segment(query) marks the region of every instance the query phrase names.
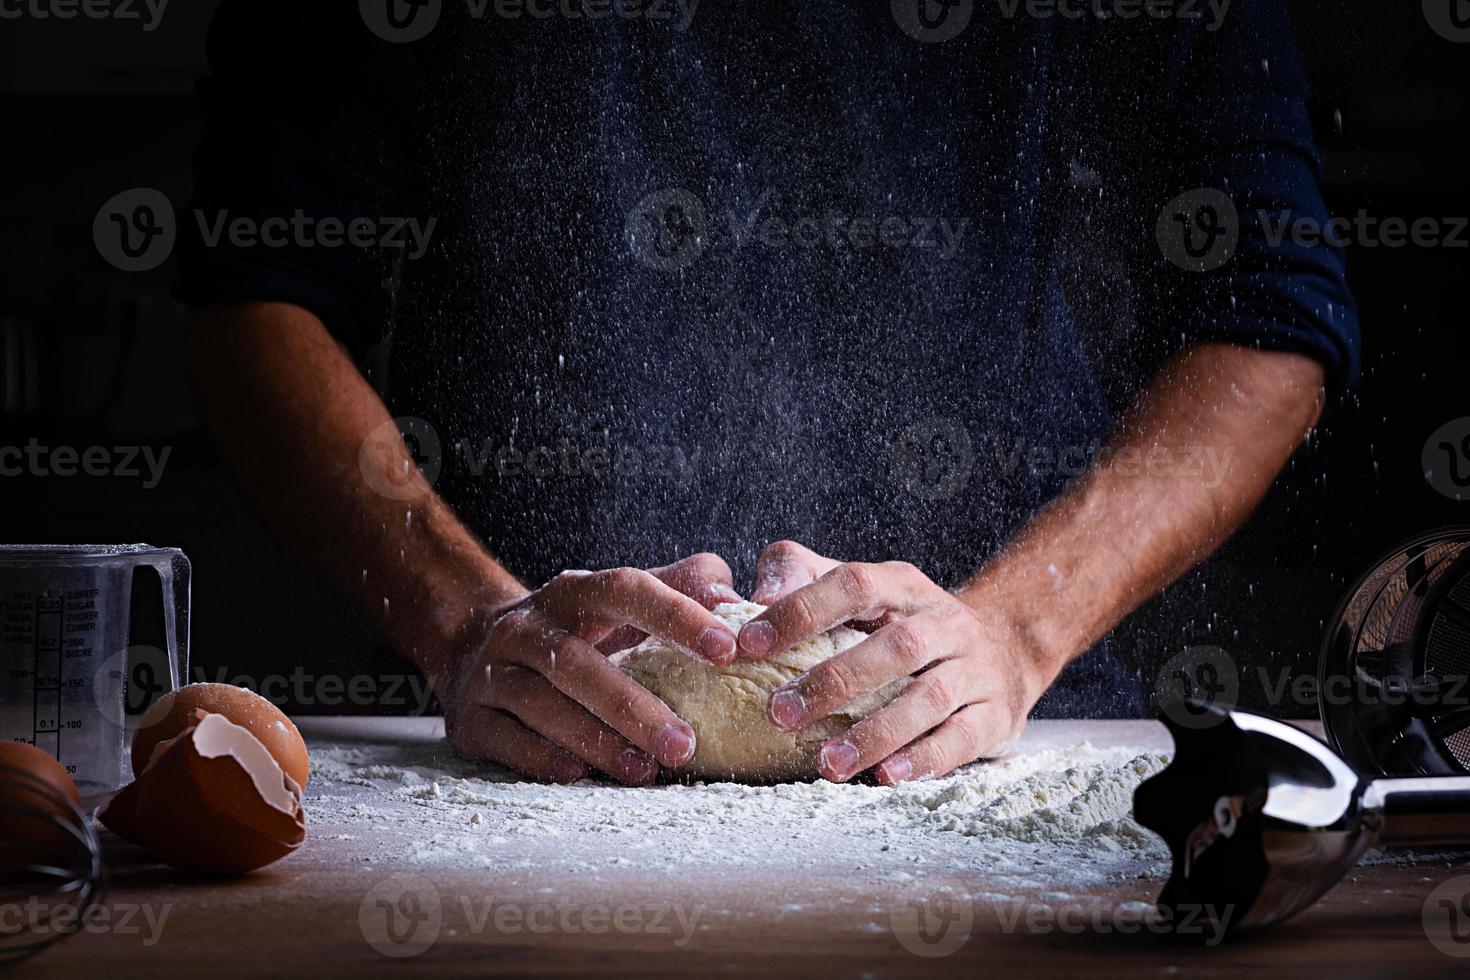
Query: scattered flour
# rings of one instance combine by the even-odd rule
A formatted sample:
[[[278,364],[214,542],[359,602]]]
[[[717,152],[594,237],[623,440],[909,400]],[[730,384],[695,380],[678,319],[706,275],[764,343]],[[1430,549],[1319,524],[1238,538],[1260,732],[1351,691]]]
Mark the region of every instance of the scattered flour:
[[[1046,892],[1167,874],[1168,856],[1161,842],[1131,819],[1131,796],[1138,783],[1166,765],[1167,756],[1153,751],[1080,745],[1049,749],[969,766],[946,778],[892,788],[818,782],[756,786],[716,783],[633,789],[588,780],[568,787],[525,783],[502,769],[465,764],[440,744],[358,744],[314,746],[307,809],[310,822],[361,850],[358,860],[436,867],[591,871],[612,866],[666,874],[793,871],[903,881],[937,871],[972,876],[1006,889]]]

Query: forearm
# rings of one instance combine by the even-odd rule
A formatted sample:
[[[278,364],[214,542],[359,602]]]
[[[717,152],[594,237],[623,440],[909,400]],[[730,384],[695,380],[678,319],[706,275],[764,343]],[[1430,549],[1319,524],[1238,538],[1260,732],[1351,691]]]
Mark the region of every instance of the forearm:
[[[1141,604],[1209,555],[1243,523],[1320,415],[1323,370],[1307,357],[1204,344],[1177,355],[1162,368],[1121,421],[1088,471],[1022,529],[1009,547],[960,591],[959,597],[974,607],[1009,609],[1038,651],[1047,681]]]
[[[313,315],[295,306],[263,303],[194,313],[192,328],[192,362],[197,401],[229,466],[268,524],[327,579],[353,597],[396,647],[435,677],[460,635],[489,611],[519,598],[526,591],[483,547],[425,481],[400,440],[391,437],[390,414],[343,349]],[[393,475],[393,493],[386,494],[364,475],[366,471]]]

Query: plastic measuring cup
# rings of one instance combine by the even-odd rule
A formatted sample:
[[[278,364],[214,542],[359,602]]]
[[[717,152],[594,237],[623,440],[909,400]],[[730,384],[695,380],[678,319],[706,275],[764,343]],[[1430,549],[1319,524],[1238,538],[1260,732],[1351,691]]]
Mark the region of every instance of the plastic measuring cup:
[[[56,757],[70,771],[85,801],[123,786],[131,772],[126,756],[129,725],[157,695],[176,688],[187,674],[191,567],[182,551],[141,545],[101,546],[0,546],[0,738],[33,744]],[[144,567],[153,569],[162,581],[165,651],[128,647],[134,573]]]

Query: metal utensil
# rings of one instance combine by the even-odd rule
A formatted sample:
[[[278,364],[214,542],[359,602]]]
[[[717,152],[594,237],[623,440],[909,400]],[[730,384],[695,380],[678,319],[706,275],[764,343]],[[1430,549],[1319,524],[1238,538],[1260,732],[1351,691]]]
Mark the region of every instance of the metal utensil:
[[[1288,724],[1250,713],[1191,702],[1163,714],[1176,744],[1176,756],[1166,769],[1137,787],[1134,817],[1163,838],[1173,854],[1173,872],[1158,902],[1171,921],[1206,921],[1217,934],[1260,928],[1284,920],[1313,904],[1374,846],[1453,846],[1470,844],[1470,777],[1365,778],[1323,742]]]
[[[1373,776],[1458,775],[1470,774],[1470,526],[1444,528],[1410,539],[1383,556],[1349,588],[1325,630],[1318,671],[1319,706],[1328,742],[1359,771]]]
[[[0,766],[0,787],[9,802],[0,826],[0,907],[10,911],[0,926],[0,968],[34,956],[49,946],[79,931],[88,911],[102,900],[104,873],[100,843],[91,818],[51,784],[30,773],[7,766]],[[37,844],[33,837],[37,828],[54,829],[58,843]]]

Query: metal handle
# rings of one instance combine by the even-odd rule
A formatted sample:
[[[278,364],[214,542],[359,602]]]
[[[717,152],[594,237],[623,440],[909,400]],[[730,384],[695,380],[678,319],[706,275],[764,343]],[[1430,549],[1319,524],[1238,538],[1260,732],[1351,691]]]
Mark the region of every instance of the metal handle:
[[[1380,842],[1385,845],[1448,846],[1470,844],[1470,777],[1380,778],[1369,785],[1365,801],[1381,813],[1383,821]]]

